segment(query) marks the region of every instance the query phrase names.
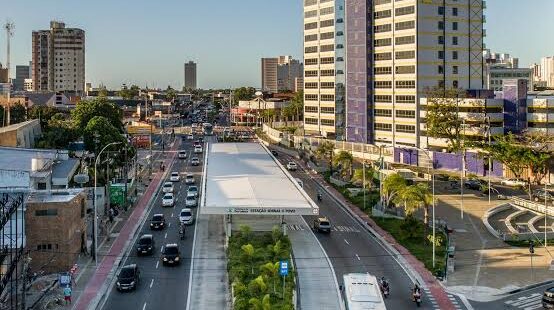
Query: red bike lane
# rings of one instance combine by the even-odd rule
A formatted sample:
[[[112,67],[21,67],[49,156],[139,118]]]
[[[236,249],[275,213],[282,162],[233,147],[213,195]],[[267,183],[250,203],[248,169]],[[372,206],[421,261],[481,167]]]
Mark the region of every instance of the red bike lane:
[[[147,208],[151,198],[156,192],[162,180],[164,172],[157,172],[153,177],[147,189],[139,200],[137,205],[130,216],[111,247],[108,253],[104,255],[97,267],[94,274],[87,284],[83,292],[77,301],[74,309],[81,310],[87,309],[92,301],[97,297],[101,289],[108,279],[108,276],[115,264],[118,258],[123,258],[126,243],[139,226],[141,218]],[[164,165],[169,168],[175,157],[176,151],[179,144],[176,141],[170,151],[170,156],[164,160]]]

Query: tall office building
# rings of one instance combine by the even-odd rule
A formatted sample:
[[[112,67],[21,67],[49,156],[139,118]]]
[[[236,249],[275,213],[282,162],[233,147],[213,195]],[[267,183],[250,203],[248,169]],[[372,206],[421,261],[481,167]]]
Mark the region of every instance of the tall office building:
[[[541,73],[540,75],[542,80],[546,82],[546,86],[549,87],[554,87],[554,56],[550,56],[552,57],[542,57],[540,67]]]
[[[197,89],[197,65],[194,61],[190,61],[184,64],[184,72],[185,88],[190,89]]]
[[[405,0],[401,1],[385,0],[353,0],[346,3],[342,0],[304,0],[305,112],[305,131],[334,137],[341,140],[402,146],[419,146],[419,138],[425,128],[419,113],[419,98],[424,97],[428,89],[435,87],[470,89],[481,89],[483,85],[483,2],[479,0]]]
[[[298,88],[296,84],[298,78],[303,77],[303,64],[298,60],[292,58],[292,56],[281,56],[274,58],[261,58],[261,68],[262,90],[274,93],[287,90],[290,91],[296,91]]]
[[[85,83],[85,31],[77,28],[66,28],[64,22],[52,21],[48,30],[33,31],[32,36],[32,70],[33,87],[35,91],[49,91],[62,92],[75,95],[83,95]]]
[[[15,91],[21,91],[25,90],[25,79],[30,79],[31,77],[31,65],[17,65],[16,68],[16,76],[14,80],[13,81],[13,86]]]

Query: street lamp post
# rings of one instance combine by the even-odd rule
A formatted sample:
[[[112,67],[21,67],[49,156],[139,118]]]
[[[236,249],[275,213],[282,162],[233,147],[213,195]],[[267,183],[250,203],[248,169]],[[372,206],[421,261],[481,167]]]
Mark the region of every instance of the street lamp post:
[[[107,145],[100,151],[96,157],[95,161],[94,178],[94,200],[93,225],[94,235],[93,240],[94,244],[93,248],[94,254],[93,259],[94,257],[95,264],[97,264],[97,241],[98,233],[97,210],[97,167],[101,154],[109,147],[113,145],[117,145],[122,143],[120,142],[112,142]]]

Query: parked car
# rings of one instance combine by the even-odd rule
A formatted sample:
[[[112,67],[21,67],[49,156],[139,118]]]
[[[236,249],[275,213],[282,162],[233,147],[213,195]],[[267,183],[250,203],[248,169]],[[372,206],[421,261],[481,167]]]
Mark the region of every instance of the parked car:
[[[143,255],[152,255],[155,248],[155,242],[152,234],[145,234],[140,237],[140,238],[137,245],[137,254],[138,256]]]
[[[195,182],[194,175],[190,174],[187,174],[185,178],[185,184],[189,185],[190,184],[195,184]]]
[[[551,288],[548,288],[544,291],[542,299],[542,305],[543,309],[554,309],[554,287],[549,287]]]
[[[292,162],[288,162],[286,168],[288,169],[286,170],[292,171],[296,171],[297,169],[297,165],[296,163],[291,161]]]
[[[187,152],[183,150],[181,150],[180,152],[179,150],[178,157],[180,159],[187,159]]]
[[[140,270],[136,264],[130,264],[132,265],[127,265],[123,267],[118,275],[116,285],[118,291],[136,290],[137,286],[140,281]]]
[[[170,181],[173,182],[178,182],[180,181],[180,177],[179,172],[172,172],[170,177]]]
[[[314,230],[318,232],[323,232],[330,233],[331,231],[331,224],[328,218],[324,217],[320,217],[316,219],[315,218],[313,225]]]
[[[173,207],[174,205],[174,197],[172,193],[165,193],[162,199],[162,206],[165,207]]]
[[[532,197],[534,201],[539,202],[543,201],[544,203],[545,197],[547,201],[552,201],[554,198],[554,197],[553,193],[547,190],[546,192],[544,189],[537,189],[532,193]]]
[[[188,207],[197,207],[198,203],[198,199],[197,198],[194,194],[189,194],[191,195],[187,195],[185,199],[185,206]]]
[[[163,249],[161,258],[163,265],[166,265],[170,264],[174,265],[180,263],[180,252],[179,248],[177,244],[166,244]]]
[[[173,193],[174,189],[173,184],[172,182],[165,182],[163,185],[163,193]]]
[[[525,187],[527,184],[527,182],[523,180],[519,179],[511,178],[513,179],[509,179],[503,180],[501,182],[502,185],[514,187]]]
[[[196,186],[189,186],[187,189],[187,197],[191,195],[195,195],[193,196],[198,197],[198,187]]]
[[[483,183],[480,180],[476,179],[469,179],[464,181],[464,186],[469,189],[474,190],[480,190]]]
[[[191,209],[189,208],[183,208],[180,212],[179,219],[180,223],[187,225],[189,225],[193,224],[194,220],[193,214]]]
[[[199,166],[200,162],[198,157],[193,157],[191,160],[191,165],[194,166]]]
[[[154,214],[151,221],[150,222],[150,228],[153,230],[162,230],[165,228],[166,224],[165,218],[163,214]]]

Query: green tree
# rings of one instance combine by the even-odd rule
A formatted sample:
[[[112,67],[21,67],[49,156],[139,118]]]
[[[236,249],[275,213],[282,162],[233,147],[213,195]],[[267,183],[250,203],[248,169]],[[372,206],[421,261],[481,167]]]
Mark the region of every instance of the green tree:
[[[72,110],[71,115],[73,126],[78,130],[84,130],[91,119],[97,116],[101,116],[107,118],[108,120],[118,132],[123,133],[123,113],[121,109],[112,102],[109,101],[105,98],[100,97],[89,101],[85,100],[79,102],[74,110]]]
[[[172,88],[169,85],[165,92],[166,98],[171,101],[176,99],[177,95],[176,91]]]
[[[354,159],[351,153],[343,150],[338,153],[333,159],[333,163],[336,167],[340,165],[341,169],[341,173],[343,176],[347,176],[351,177],[352,176],[352,172],[353,164]]]
[[[448,140],[448,147],[450,152],[457,152],[461,150],[463,146],[463,119],[459,116],[458,109],[458,98],[463,96],[459,89],[451,89],[435,88],[427,91],[427,105],[426,120],[427,132],[430,137]]]
[[[106,87],[105,86],[101,86],[98,92],[98,97],[103,98],[105,99],[108,95],[108,92]]]
[[[529,149],[525,146],[521,145],[516,136],[510,133],[508,135],[496,136],[494,138],[495,143],[489,145],[487,144],[481,145],[489,154],[493,159],[503,163],[518,179],[522,176],[524,169],[528,167],[528,160],[529,158],[528,153]]]
[[[320,143],[316,150],[315,151],[316,157],[323,160],[327,158],[329,165],[329,169],[332,175],[333,169],[333,162],[334,148],[335,150],[334,144],[328,141],[323,141],[325,142]]]
[[[27,113],[26,108],[23,104],[19,103],[17,103],[10,106],[10,124],[15,124],[20,123],[26,121],[26,115]]]
[[[375,170],[370,166],[366,164],[365,173],[365,185],[366,189],[370,189],[374,186],[374,182]],[[352,181],[363,186],[364,178],[364,169],[360,168],[359,169],[355,169],[352,177]]]
[[[242,87],[235,89],[233,93],[233,98],[235,102],[254,99],[253,98],[255,97],[256,89],[252,87]]]
[[[279,262],[271,263],[273,262],[267,262],[267,263],[261,266],[260,265],[260,269],[268,278],[273,280],[273,292],[275,295],[276,291],[276,283],[277,275],[279,271]]]
[[[423,220],[424,224],[424,233],[423,238],[426,242],[426,238],[429,224],[429,210],[433,203],[433,197],[431,193],[427,184],[419,183],[415,185],[405,186],[399,190],[396,200],[404,204],[405,211],[408,216],[414,216],[414,213],[420,209],[424,210],[424,216]]]
[[[383,180],[382,191],[381,195],[383,198],[386,207],[390,206],[391,202],[397,201],[396,198],[403,189],[407,186],[407,182],[403,177],[396,173],[395,173],[388,176]]]
[[[241,247],[241,248],[243,252],[243,259],[246,261],[248,261],[251,267],[251,274],[254,274],[253,257],[254,259],[255,250],[254,246],[251,244],[246,244]]]
[[[264,294],[267,290],[267,286],[262,276],[258,276],[249,283],[248,288],[250,292],[251,295],[256,296],[262,294]]]
[[[250,304],[253,310],[271,310],[271,301],[270,296],[269,294],[265,294],[262,299],[261,301],[257,298],[252,298],[249,300],[249,304]]]
[[[62,113],[57,113],[52,116],[44,127],[45,129],[41,138],[37,144],[37,148],[65,149],[67,149],[70,143],[76,141],[79,137],[79,132],[73,127],[71,122],[68,118],[66,114]]]
[[[61,112],[57,109],[53,107],[47,106],[43,106],[35,105],[28,109],[27,114],[27,118],[30,119],[39,119],[41,126],[43,130],[47,128],[49,123],[53,116]]]

